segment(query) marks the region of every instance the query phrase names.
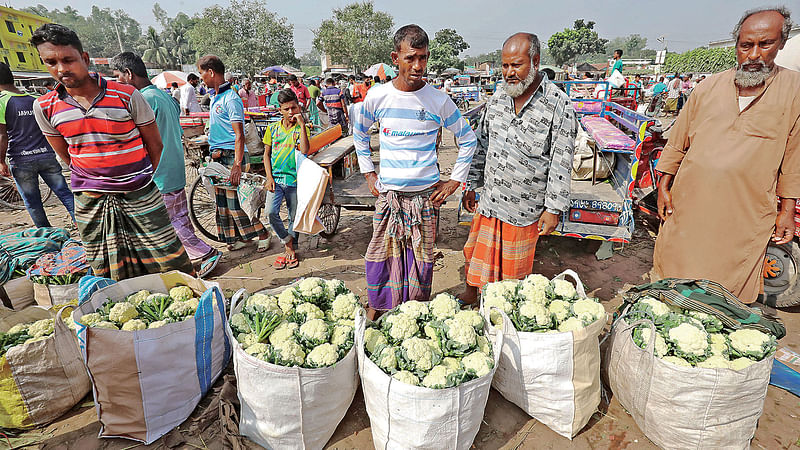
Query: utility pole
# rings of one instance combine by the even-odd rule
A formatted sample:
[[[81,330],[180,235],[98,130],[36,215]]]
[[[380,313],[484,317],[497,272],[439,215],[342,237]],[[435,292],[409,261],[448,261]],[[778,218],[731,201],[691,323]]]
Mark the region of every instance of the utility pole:
[[[115,30],[117,37],[120,53],[124,52],[124,50],[117,22],[121,19],[118,17],[114,17],[115,20],[113,21]]]

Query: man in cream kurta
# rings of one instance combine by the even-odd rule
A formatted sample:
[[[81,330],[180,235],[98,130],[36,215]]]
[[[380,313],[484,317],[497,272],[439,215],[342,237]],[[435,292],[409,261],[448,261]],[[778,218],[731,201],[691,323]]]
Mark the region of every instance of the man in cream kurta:
[[[737,28],[737,53],[738,67],[712,76],[696,87],[676,122],[657,167],[664,175],[659,184],[659,212],[665,221],[655,244],[654,277],[705,278],[721,283],[746,303],[754,302],[763,288],[763,267],[766,248],[771,238],[776,243],[788,243],[793,236],[795,203],[800,194],[800,95],[800,73],[775,66],[774,58],[789,36],[782,24],[789,21],[787,10],[769,9],[745,15]]]

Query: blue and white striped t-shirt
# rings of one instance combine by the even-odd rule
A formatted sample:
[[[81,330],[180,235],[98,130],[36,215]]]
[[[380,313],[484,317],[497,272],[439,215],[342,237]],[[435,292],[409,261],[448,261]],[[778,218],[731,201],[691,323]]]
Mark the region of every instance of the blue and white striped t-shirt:
[[[427,189],[440,180],[440,174],[437,163],[436,138],[440,126],[446,127],[456,135],[459,151],[450,179],[462,182],[466,180],[477,142],[475,134],[448,95],[427,85],[417,91],[406,92],[396,89],[391,82],[370,89],[364,101],[355,107],[354,140],[361,173],[376,171],[370,157],[368,129],[376,120],[380,125],[380,171],[378,188],[382,193],[390,190],[412,192]]]

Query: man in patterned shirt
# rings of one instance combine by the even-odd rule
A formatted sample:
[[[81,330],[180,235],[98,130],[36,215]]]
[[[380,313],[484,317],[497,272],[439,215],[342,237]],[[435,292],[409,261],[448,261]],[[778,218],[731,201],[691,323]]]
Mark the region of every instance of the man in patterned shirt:
[[[520,279],[531,273],[538,236],[554,232],[561,215],[569,205],[571,170],[577,126],[575,114],[569,98],[539,71],[540,45],[536,34],[518,33],[505,40],[502,50],[502,68],[505,84],[489,101],[480,124],[478,136],[479,144],[468,178],[468,189],[462,200],[466,210],[477,213],[473,219],[470,234],[464,248],[466,287],[462,299],[466,304],[476,301],[478,289],[487,283],[505,279]],[[477,203],[475,190],[484,187]]]

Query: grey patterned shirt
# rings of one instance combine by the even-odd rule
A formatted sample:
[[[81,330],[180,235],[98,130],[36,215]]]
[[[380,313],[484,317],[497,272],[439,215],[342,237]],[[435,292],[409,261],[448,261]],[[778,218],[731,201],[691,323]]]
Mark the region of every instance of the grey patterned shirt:
[[[541,85],[521,109],[519,114],[515,114],[513,100],[504,90],[498,89],[488,102],[480,122],[478,133],[478,147],[475,153],[467,181],[469,191],[483,187],[478,206],[478,212],[487,217],[493,217],[515,226],[529,226],[538,220],[544,210],[556,214],[567,210],[569,203],[572,164],[577,127],[576,116],[569,97],[554,84],[544,78]]]

